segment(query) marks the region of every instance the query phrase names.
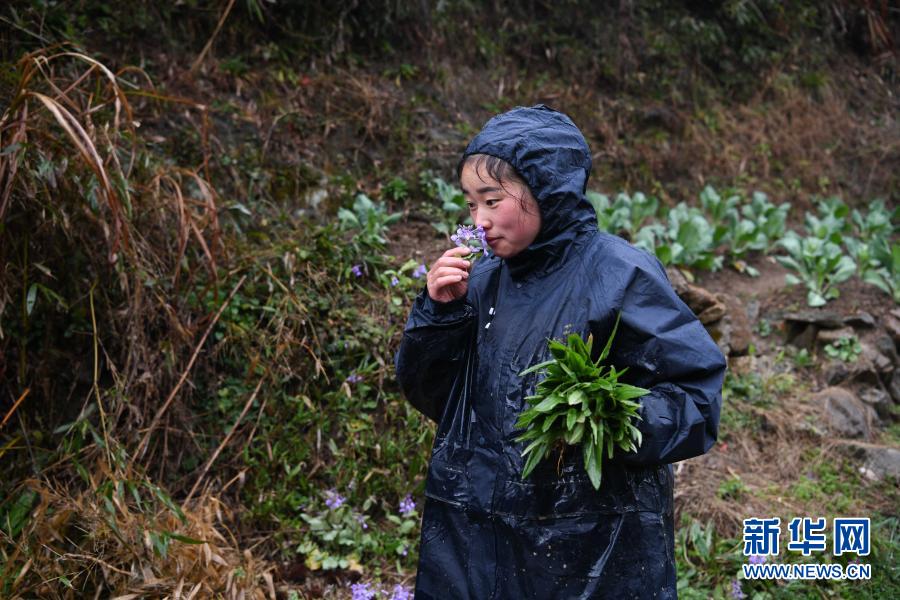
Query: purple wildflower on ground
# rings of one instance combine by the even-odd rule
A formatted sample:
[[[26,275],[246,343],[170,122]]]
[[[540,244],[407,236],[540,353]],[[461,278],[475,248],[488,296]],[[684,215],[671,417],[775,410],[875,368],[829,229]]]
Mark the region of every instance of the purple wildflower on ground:
[[[400,552],[401,555],[403,556],[407,556],[408,554],[408,546],[406,545],[404,545]]]
[[[326,491],[326,499],[325,503],[328,508],[332,510],[336,510],[347,500],[333,489],[330,490]]]
[[[353,373],[347,377],[345,381],[352,384],[361,382],[363,380],[363,376]]]
[[[751,564],[761,564],[765,563],[767,559],[765,555],[751,555],[747,561]]]
[[[412,274],[412,278],[418,279],[422,277],[427,274],[427,267],[423,264],[419,264],[415,269]]]
[[[361,264],[356,264],[351,267],[351,273],[358,278],[363,276],[363,268]]]
[[[351,585],[352,600],[371,600],[375,597],[376,591],[371,588],[370,584],[364,583],[359,583]]]
[[[360,525],[363,530],[368,529],[368,526],[365,520],[365,516],[361,515],[356,515],[355,518],[356,520]]]
[[[403,500],[401,501],[399,506],[401,515],[406,515],[410,514],[416,510],[416,504],[412,498],[410,494],[407,494]]]
[[[731,591],[730,597],[735,600],[741,600],[747,597],[746,596],[743,591],[740,582],[735,578],[732,582]]]
[[[397,585],[395,585],[389,598],[389,600],[412,600],[412,594],[408,589],[398,583]]]
[[[392,287],[396,287],[400,282],[398,278],[396,276],[392,276],[390,283],[390,284]]]

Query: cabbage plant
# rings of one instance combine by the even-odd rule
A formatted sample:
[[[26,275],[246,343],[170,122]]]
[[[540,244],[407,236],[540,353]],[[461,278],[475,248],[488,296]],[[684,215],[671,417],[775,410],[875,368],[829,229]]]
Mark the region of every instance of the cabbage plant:
[[[807,302],[810,307],[824,306],[828,300],[840,297],[836,285],[850,278],[856,272],[856,264],[852,258],[844,254],[839,245],[829,240],[816,236],[801,237],[791,230],[779,243],[788,252],[788,256],[775,256],[777,262],[797,273],[787,275],[785,280],[788,285],[802,284],[808,289]]]

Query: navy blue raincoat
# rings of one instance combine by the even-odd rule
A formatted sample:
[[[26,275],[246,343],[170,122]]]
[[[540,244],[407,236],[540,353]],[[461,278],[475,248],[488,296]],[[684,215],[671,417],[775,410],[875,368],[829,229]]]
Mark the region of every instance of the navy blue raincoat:
[[[704,453],[716,442],[725,362],[720,351],[688,307],[675,295],[658,260],[619,238],[598,231],[595,213],[584,194],[591,167],[591,154],[579,129],[563,114],[542,106],[516,109],[492,118],[466,149],[466,154],[489,154],[509,162],[526,181],[538,203],[543,221],[537,239],[526,249],[510,259],[481,258],[472,269],[466,297],[449,303],[434,303],[425,290],[415,301],[396,360],[397,376],[406,397],[417,409],[438,423],[427,480],[415,598],[420,599],[676,598],[672,463]],[[591,487],[579,448],[544,460],[526,480],[521,477],[523,458],[515,424],[537,382],[537,374],[518,376],[525,368],[550,358],[546,340],[574,332],[593,335],[598,354],[620,311],[622,316],[609,361],[618,368],[630,367],[625,381],[652,390],[640,399],[643,442],[637,453],[620,453],[604,463],[601,490]]]

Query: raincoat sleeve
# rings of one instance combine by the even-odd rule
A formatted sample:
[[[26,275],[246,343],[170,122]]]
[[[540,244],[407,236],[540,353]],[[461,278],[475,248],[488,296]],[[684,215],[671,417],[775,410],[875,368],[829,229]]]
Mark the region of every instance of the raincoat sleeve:
[[[675,462],[703,454],[711,448],[717,439],[721,402],[721,393],[726,363],[722,353],[693,313],[674,292],[661,265],[648,255],[648,261],[634,270],[623,299],[619,331],[613,343],[613,363],[619,368],[630,367],[626,379],[635,384],[649,389],[650,393],[640,398],[642,420],[637,424],[642,436],[642,443],[637,452],[620,454],[620,461],[632,466],[648,466]]]
[[[446,303],[434,302],[425,290],[417,296],[404,332],[400,347],[395,358],[396,371],[399,384],[405,396],[416,409],[438,423],[442,415],[452,386],[463,361],[475,322],[475,310],[464,298]]]

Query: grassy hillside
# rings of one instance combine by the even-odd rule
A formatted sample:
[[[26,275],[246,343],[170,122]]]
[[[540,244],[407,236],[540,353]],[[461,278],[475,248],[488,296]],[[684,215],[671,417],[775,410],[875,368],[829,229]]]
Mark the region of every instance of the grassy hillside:
[[[854,340],[802,344],[792,337],[790,315],[819,300],[842,319],[866,310],[876,325],[856,328],[857,340],[880,348],[900,287],[896,213],[900,167],[896,41],[900,12],[891,2],[657,1],[526,3],[514,9],[492,2],[290,4],[253,1],[111,4],[94,0],[67,3],[31,0],[0,8],[0,457],[7,475],[0,483],[0,597],[215,595],[294,598],[347,597],[368,589],[399,600],[414,580],[423,482],[434,428],[399,396],[391,361],[412,299],[423,286],[417,270],[449,246],[448,234],[465,217],[452,170],[466,142],[492,114],[519,104],[547,103],[572,115],[595,153],[591,195],[603,227],[647,248],[710,291],[736,295],[750,322],[751,343],[731,359],[719,445],[708,455],[678,466],[678,573],[683,597],[893,597],[899,593],[897,479],[871,477],[826,420],[814,395],[828,385],[836,365],[856,365]],[[872,516],[872,582],[752,582],[739,580],[741,519],[766,516]],[[896,401],[866,433],[866,442],[900,448]],[[889,391],[897,355],[875,381]],[[800,282],[785,288],[786,273]]]

